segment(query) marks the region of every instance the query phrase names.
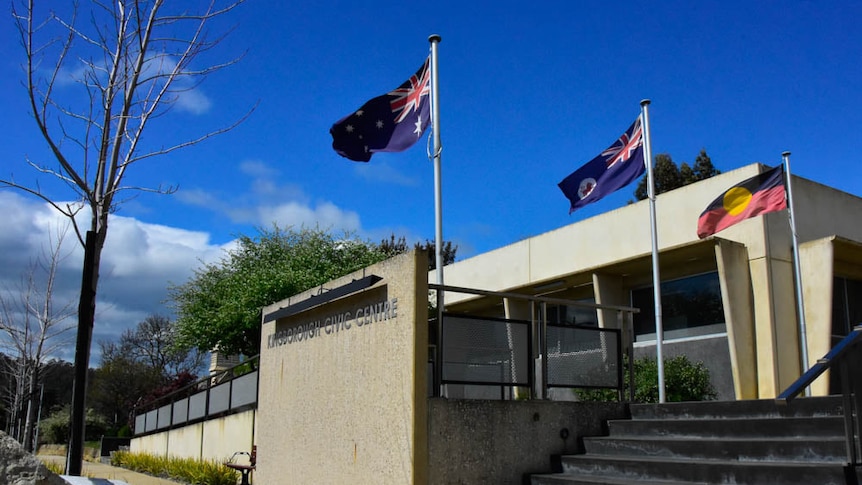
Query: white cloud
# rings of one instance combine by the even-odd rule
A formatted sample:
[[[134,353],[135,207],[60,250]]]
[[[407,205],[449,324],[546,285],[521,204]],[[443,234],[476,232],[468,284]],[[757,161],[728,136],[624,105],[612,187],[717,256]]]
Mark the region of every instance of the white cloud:
[[[278,184],[279,170],[257,160],[248,160],[240,163],[240,171],[250,177],[248,190],[239,191],[242,196],[231,199],[197,189],[178,191],[177,196],[182,202],[211,210],[217,213],[226,215],[232,222],[247,224],[263,227],[269,227],[275,223],[281,227],[319,227],[329,229],[356,232],[361,230],[361,221],[357,212],[343,209],[329,201],[312,202],[302,188],[293,184]]]
[[[175,92],[175,104],[180,110],[189,112],[196,115],[200,115],[209,111],[213,103],[199,88],[190,88]]]
[[[361,227],[359,215],[352,211],[346,211],[329,202],[320,203],[314,207],[294,202],[273,206],[259,207],[257,212],[258,224],[264,226],[269,226],[274,223],[281,227],[293,226],[298,227],[318,227],[335,230],[358,231]]]
[[[115,339],[126,329],[134,326],[150,314],[170,315],[170,308],[165,305],[169,284],[184,284],[202,262],[216,262],[232,244],[222,246],[211,244],[209,234],[147,223],[128,217],[112,216],[109,222],[108,236],[102,256],[95,322],[92,364],[98,364],[97,341]],[[0,273],[0,285],[7,290],[13,289],[28,270],[28,265],[37,259],[41,251],[49,245],[49,236],[66,223],[66,219],[45,203],[10,191],[0,191],[0,210],[4,214],[5,230],[0,232],[0,262],[4,270]],[[63,243],[63,252],[69,254],[60,267],[55,294],[55,307],[69,302],[76,306],[80,290],[82,255],[84,251],[70,228]],[[64,347],[56,357],[71,359],[74,353],[74,341],[68,346]]]
[[[381,161],[380,163],[368,164],[363,163],[355,164],[355,172],[365,179],[377,182],[389,183],[404,186],[413,187],[419,185],[419,181],[402,173],[385,161]]]
[[[257,178],[268,178],[277,176],[279,173],[276,169],[259,160],[246,160],[240,163],[240,171],[245,174]]]

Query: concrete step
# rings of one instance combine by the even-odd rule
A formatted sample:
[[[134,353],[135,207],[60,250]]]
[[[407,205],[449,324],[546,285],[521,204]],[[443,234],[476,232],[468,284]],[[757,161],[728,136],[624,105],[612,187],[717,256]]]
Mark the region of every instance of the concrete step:
[[[839,416],[823,417],[750,418],[732,418],[714,419],[682,418],[662,420],[645,420],[641,419],[625,420],[614,420],[608,422],[610,437],[645,436],[719,438],[757,438],[761,437],[782,438],[800,437],[815,438],[844,437],[844,419]]]
[[[843,401],[841,396],[826,396],[822,397],[799,398],[794,400],[788,405],[783,405],[772,399],[736,401],[716,401],[688,402],[657,404],[631,404],[630,409],[632,418],[638,420],[688,418],[692,417],[703,418],[783,417],[843,416]]]
[[[630,485],[634,483],[631,479],[625,478],[617,478],[597,476],[577,476],[558,474],[546,474],[542,475],[532,475],[530,485]],[[640,479],[636,481],[637,485],[711,485],[707,482],[684,482],[660,480],[652,480]]]
[[[593,484],[598,485],[643,484],[666,485],[714,484],[839,485],[859,483],[858,471],[844,467],[847,460],[844,435],[843,400],[837,397],[801,398],[786,406],[771,400],[723,402],[676,403],[656,405],[630,405],[632,419],[608,421],[608,437],[583,438],[586,454],[559,457],[558,474],[532,475],[530,484],[537,485]]]
[[[739,462],[716,460],[681,459],[637,456],[625,456],[621,457],[590,455],[576,455],[562,457],[563,474],[568,476],[589,478],[610,477],[619,480],[627,480],[631,483],[640,483],[644,480],[690,483],[721,483],[741,485],[783,484],[788,485],[845,485],[845,473],[843,465],[834,463],[806,462]]]
[[[842,464],[846,462],[846,445],[843,437],[822,438],[818,440],[793,438],[774,438],[770,437],[739,439],[735,438],[676,438],[649,436],[641,437],[600,437],[584,438],[584,444],[587,455],[662,457],[698,459],[703,460],[761,461],[780,462],[803,460],[817,462]]]

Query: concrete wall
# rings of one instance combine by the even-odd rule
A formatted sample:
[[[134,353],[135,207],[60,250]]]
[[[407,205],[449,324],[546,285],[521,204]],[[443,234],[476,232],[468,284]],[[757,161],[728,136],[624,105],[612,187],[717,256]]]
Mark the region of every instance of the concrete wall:
[[[170,430],[139,437],[135,437],[131,440],[130,451],[137,453],[146,453],[159,456],[168,456],[206,460],[225,461],[238,451],[250,452],[255,438],[256,410],[246,411]]]
[[[734,382],[727,337],[723,335],[711,335],[706,337],[666,342],[663,347],[663,352],[665,360],[680,355],[686,355],[691,363],[702,362],[709,373],[711,382],[717,394],[716,400],[735,400]],[[655,344],[648,345],[637,345],[634,352],[635,358],[649,357],[654,359],[656,354]]]
[[[203,423],[202,456],[209,457],[215,457],[219,460],[229,458],[236,452],[250,452],[254,443],[256,411],[246,411],[248,412],[234,414],[217,420],[210,420]]]
[[[521,485],[524,473],[546,473],[551,471],[551,456],[583,452],[583,437],[604,435],[607,431],[606,420],[621,419],[627,416],[626,405],[621,403],[584,403],[536,401],[449,400],[435,397],[428,402],[429,422],[429,485],[477,484]]]
[[[426,395],[427,337],[427,255],[412,251],[327,284],[273,305],[264,309],[264,318],[285,308],[367,276],[376,275],[383,279],[372,287],[263,325],[260,367],[257,482],[277,484],[335,484],[358,483],[395,484],[426,483],[427,431]],[[369,316],[372,309],[385,305],[387,314],[378,320]]]

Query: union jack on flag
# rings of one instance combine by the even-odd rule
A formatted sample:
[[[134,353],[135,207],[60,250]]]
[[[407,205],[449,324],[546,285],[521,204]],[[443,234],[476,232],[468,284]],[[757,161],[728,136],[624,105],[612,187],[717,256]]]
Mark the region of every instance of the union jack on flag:
[[[401,112],[396,118],[394,122],[399,123],[405,119],[412,112],[419,109],[423,101],[423,97],[430,95],[430,74],[429,63],[430,59],[426,59],[424,64],[420,71],[413,75],[403,84],[388,95],[395,97],[389,101],[393,112]]]
[[[421,138],[430,121],[430,58],[427,58],[420,69],[396,89],[368,101],[357,110],[334,123],[330,130],[333,140],[332,147],[338,154],[355,161],[369,161],[374,152],[394,152],[406,150]]]
[[[561,181],[558,185],[564,194],[570,201],[570,213],[579,208],[590,203],[595,202],[627,185],[643,174],[645,170],[643,150],[643,133],[639,116],[624,134],[608,148]]]
[[[641,124],[640,116],[635,122],[633,133],[626,132],[618,139],[616,143],[604,151],[601,155],[607,157],[606,163],[608,168],[612,167],[619,162],[624,162],[630,159],[636,151],[641,147],[643,142]]]

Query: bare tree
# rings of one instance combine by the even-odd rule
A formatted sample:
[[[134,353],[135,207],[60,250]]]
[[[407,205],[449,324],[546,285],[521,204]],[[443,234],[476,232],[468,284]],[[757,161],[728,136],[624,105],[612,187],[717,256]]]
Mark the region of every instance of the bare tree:
[[[38,259],[31,263],[18,288],[8,288],[0,294],[0,347],[9,358],[4,360],[6,373],[10,384],[7,395],[7,404],[11,414],[9,422],[15,424],[14,434],[28,451],[33,451],[38,403],[38,387],[41,381],[40,371],[48,358],[55,355],[58,348],[68,343],[72,335],[67,332],[74,327],[70,320],[75,312],[71,301],[55,307],[54,295],[57,273],[60,263],[70,254],[61,252],[65,231],[58,231],[57,238],[51,238],[50,248],[44,250]]]
[[[72,3],[68,14],[37,10],[35,0],[14,0],[12,10],[25,56],[26,89],[33,118],[56,164],[28,162],[39,174],[61,180],[76,196],[74,203],[59,203],[39,185],[25,185],[11,178],[0,180],[0,186],[15,187],[41,198],[70,219],[85,252],[79,305],[70,450],[66,473],[80,476],[83,450],[84,401],[101,254],[106,239],[110,214],[124,201],[120,197],[125,191],[172,193],[176,187],[142,187],[126,183],[127,170],[137,163],[187,147],[234,128],[244,117],[226,127],[198,134],[185,140],[154,143],[152,138],[144,138],[152,124],[181,103],[206,76],[236,62],[238,58],[200,65],[202,55],[218,45],[224,36],[209,37],[209,24],[230,12],[245,0],[205,0],[201,2],[154,0],[121,0]],[[80,89],[71,94],[72,87],[66,85],[70,75]]]
[[[149,367],[159,371],[166,382],[184,373],[191,374],[197,376],[205,362],[205,354],[195,348],[183,349],[175,345],[178,331],[174,322],[162,315],[149,315],[134,328],[125,330],[119,339],[119,349],[131,359],[142,363]]]
[[[160,315],[150,315],[133,329],[126,329],[116,342],[98,341],[101,352],[101,365],[94,373],[91,389],[91,406],[113,421],[114,426],[129,422],[135,404],[187,382],[196,380],[204,365],[205,354],[194,348],[182,349],[175,345],[177,328],[167,317]]]

